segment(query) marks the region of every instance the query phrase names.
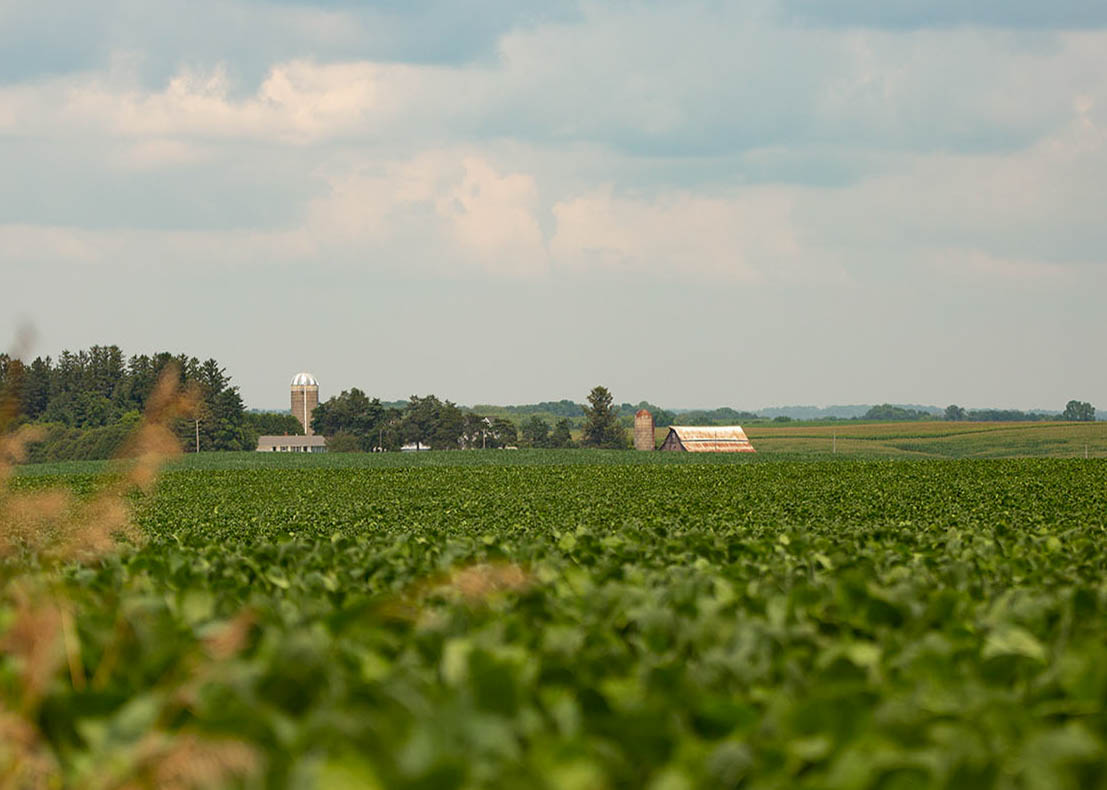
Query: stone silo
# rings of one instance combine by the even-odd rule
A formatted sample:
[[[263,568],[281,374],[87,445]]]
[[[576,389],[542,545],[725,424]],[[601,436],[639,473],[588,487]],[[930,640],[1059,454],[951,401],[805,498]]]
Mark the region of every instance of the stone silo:
[[[655,450],[654,421],[652,414],[647,409],[641,409],[635,414],[634,437],[634,445],[636,450],[643,451],[651,451]]]
[[[292,413],[303,425],[306,435],[313,435],[311,424],[312,414],[319,402],[319,386],[317,380],[309,373],[302,372],[296,375],[291,382],[291,407]]]

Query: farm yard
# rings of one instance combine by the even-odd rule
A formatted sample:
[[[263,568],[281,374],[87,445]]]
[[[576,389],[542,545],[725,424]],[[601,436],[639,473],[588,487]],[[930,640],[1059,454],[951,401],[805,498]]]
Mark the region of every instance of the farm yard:
[[[1083,458],[931,461],[790,460],[751,430],[759,455],[738,459],[606,452],[437,453],[261,458],[256,454],[200,456],[177,462],[149,495],[130,493],[138,530],[110,552],[53,567],[16,551],[3,560],[4,596],[0,609],[0,764],[18,787],[379,787],[718,788],[1094,787],[1107,785],[1107,647],[1102,636],[1107,607],[1107,461]],[[27,468],[10,481],[9,498],[63,488],[88,501],[106,484],[101,466]]]

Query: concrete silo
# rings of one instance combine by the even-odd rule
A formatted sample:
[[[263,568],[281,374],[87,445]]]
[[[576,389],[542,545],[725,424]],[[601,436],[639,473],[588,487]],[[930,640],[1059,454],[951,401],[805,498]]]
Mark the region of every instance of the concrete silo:
[[[306,435],[313,435],[311,425],[312,414],[319,402],[319,386],[317,381],[310,373],[302,372],[294,377],[291,382],[291,407],[292,413],[303,425]]]
[[[655,449],[654,424],[652,413],[645,409],[641,409],[635,414],[634,433],[634,445],[636,450],[643,451],[652,451]]]

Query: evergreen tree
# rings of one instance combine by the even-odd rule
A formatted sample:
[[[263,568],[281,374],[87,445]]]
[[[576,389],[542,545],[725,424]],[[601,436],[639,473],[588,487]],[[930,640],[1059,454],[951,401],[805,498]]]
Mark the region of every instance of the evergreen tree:
[[[609,449],[622,449],[627,446],[625,430],[617,423],[617,411],[612,405],[612,395],[604,386],[596,386],[588,396],[589,406],[585,408],[586,418],[583,430],[582,446]]]

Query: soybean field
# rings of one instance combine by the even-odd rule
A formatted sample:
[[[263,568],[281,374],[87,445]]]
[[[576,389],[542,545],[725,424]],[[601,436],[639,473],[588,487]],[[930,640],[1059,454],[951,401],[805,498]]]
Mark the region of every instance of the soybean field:
[[[455,453],[388,465],[308,459],[288,467],[252,464],[169,470],[149,493],[128,493],[137,529],[107,552],[50,566],[17,551],[0,562],[0,765],[17,787],[572,788],[1107,788],[1107,461],[1091,459],[629,463],[475,463]],[[78,467],[13,477],[11,492],[26,494],[64,488],[87,500],[106,482]]]

